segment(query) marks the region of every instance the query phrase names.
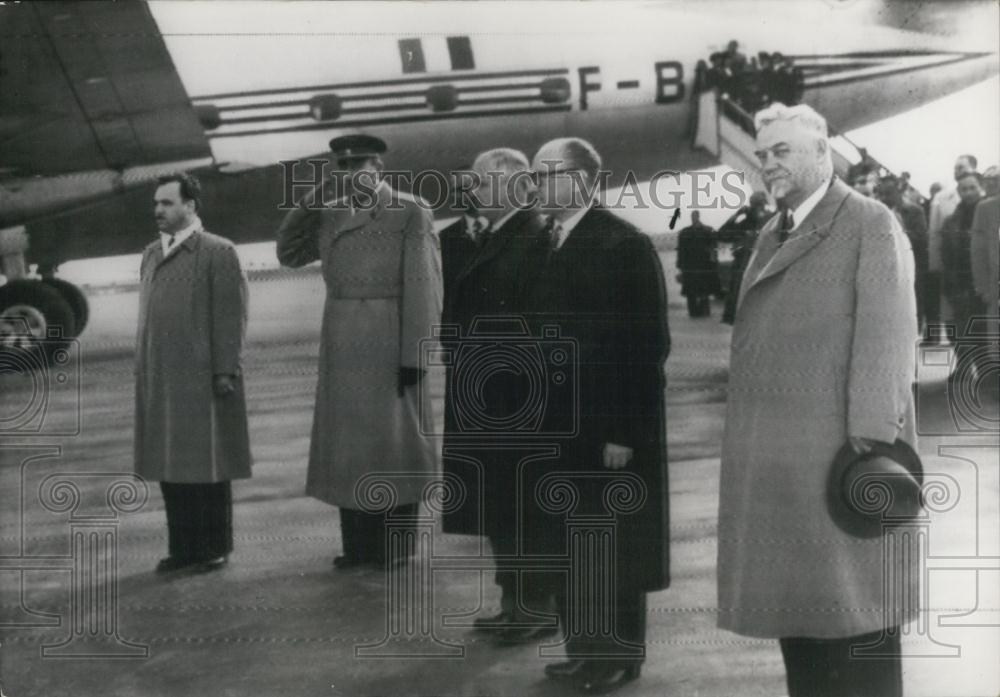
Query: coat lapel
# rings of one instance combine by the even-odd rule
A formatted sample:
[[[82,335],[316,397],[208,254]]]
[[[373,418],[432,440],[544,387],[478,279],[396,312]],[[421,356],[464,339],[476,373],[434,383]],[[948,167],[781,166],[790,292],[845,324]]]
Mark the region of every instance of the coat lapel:
[[[164,255],[162,245],[158,239],[153,251],[153,257],[155,264],[154,269],[159,269],[159,267],[177,257],[186,251],[191,252],[196,249],[200,239],[200,234],[201,230],[198,229],[179,244],[179,248],[168,255]]]
[[[595,245],[595,240],[599,240],[601,231],[599,227],[600,217],[594,205],[589,211],[582,216],[576,225],[565,238],[558,250],[554,253],[554,257],[563,259],[570,258],[582,250],[586,255]]]
[[[755,252],[748,268],[746,276],[749,280],[743,295],[759,283],[780,273],[811,250],[830,233],[835,216],[851,190],[837,178],[831,185],[828,191],[813,210],[802,223],[798,232],[792,236],[781,246],[778,241],[778,229],[781,219],[780,215],[773,216],[762,232]]]
[[[508,244],[513,234],[516,234],[523,222],[524,213],[518,212],[511,216],[502,227],[495,231],[485,247],[472,257],[468,264],[460,272],[458,278],[462,279],[467,276],[475,269],[497,256]]]
[[[164,260],[164,254],[161,240],[159,238],[149,247],[148,254],[149,254],[148,263],[152,264],[152,267],[155,271]]]

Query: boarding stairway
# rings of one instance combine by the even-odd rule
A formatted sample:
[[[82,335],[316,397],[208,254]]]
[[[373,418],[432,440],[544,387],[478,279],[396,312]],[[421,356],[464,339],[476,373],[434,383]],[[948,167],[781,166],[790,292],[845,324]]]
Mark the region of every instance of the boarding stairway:
[[[746,183],[753,191],[765,191],[759,162],[755,154],[754,117],[725,95],[715,90],[706,90],[696,97],[696,125],[694,131],[693,146],[709,152],[722,163],[734,169],[745,173]],[[831,151],[835,173],[844,180],[848,180],[848,171],[853,164],[860,162],[865,155],[862,150],[845,136],[830,128]],[[880,175],[891,173],[889,169],[867,154],[867,160],[879,169]]]

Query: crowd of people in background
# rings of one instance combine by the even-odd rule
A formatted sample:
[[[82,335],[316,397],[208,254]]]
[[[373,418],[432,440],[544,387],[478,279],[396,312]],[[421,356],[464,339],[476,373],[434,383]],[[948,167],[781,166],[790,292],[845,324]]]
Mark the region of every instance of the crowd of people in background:
[[[703,61],[698,63],[696,82],[698,92],[715,88],[750,115],[776,101],[790,106],[799,103],[803,93],[803,76],[801,68],[795,66],[793,59],[778,52],[760,51],[757,56],[748,58],[740,50],[738,42],[734,40],[729,42],[726,50],[712,53],[707,64]]]
[[[974,155],[958,156],[953,171],[954,184],[932,183],[925,197],[911,184],[909,172],[894,174],[861,147],[857,148],[858,159],[843,175],[848,185],[861,195],[881,201],[893,212],[912,247],[915,265],[914,282],[919,326],[926,342],[953,342],[959,355],[950,379],[984,374],[988,352],[980,349],[991,328],[980,326],[982,317],[998,313],[998,218],[1000,214],[1000,170],[994,165],[981,173]],[[726,298],[722,321],[734,324],[743,275],[754,249],[758,234],[775,213],[765,193],[759,192],[716,231],[704,225],[693,213],[692,224],[679,235],[677,267],[690,318],[710,317],[710,296]],[[714,89],[728,115],[752,134],[754,130],[752,115],[774,103],[799,104],[803,94],[803,72],[792,59],[778,52],[760,51],[756,57],[747,57],[736,40],[698,64],[695,85],[697,94]],[[732,263],[728,266],[719,263],[718,243],[731,244]]]
[[[993,166],[980,173],[976,157],[962,154],[955,162],[952,185],[932,184],[926,198],[910,183],[909,173],[893,174],[861,148],[861,160],[851,167],[846,177],[852,188],[865,197],[877,199],[893,212],[912,248],[915,265],[914,287],[918,318],[924,340],[931,343],[946,342],[954,344],[957,356],[949,380],[982,378],[988,370],[990,330],[982,318],[997,316],[1000,293],[998,282],[998,256],[1000,252],[1000,168]],[[752,194],[747,206],[742,207],[716,231],[700,222],[696,213],[692,213],[692,225],[679,233],[677,265],[691,318],[710,316],[710,295],[725,297],[722,322],[734,324],[739,292],[745,270],[760,231],[775,213],[763,191]],[[729,267],[719,263],[718,244],[731,244],[732,262]]]
[[[998,308],[998,228],[1000,224],[1000,171],[994,165],[981,174],[978,170],[976,157],[964,154],[955,161],[954,184],[939,191],[931,202],[928,228],[929,236],[929,272],[933,279],[928,290],[934,294],[934,313],[927,321],[937,323],[950,318],[944,338],[956,344],[958,371],[952,373],[952,379],[972,378],[985,375],[990,358],[989,344],[992,331],[984,323],[983,317],[996,317]]]
[[[930,198],[922,195],[911,183],[910,173],[905,171],[896,176],[877,160],[872,157],[864,147],[857,148],[860,159],[848,169],[846,177],[854,189],[868,197],[874,197],[881,178],[891,175],[896,179],[895,183],[906,203],[918,206],[923,209],[925,217],[929,216]],[[940,184],[934,183],[929,191],[931,196],[941,189]]]

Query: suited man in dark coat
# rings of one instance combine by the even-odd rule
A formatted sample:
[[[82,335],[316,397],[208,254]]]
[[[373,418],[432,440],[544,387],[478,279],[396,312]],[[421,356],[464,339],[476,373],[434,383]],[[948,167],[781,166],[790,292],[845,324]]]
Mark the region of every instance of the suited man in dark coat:
[[[927,290],[927,278],[929,257],[927,220],[922,207],[906,202],[903,195],[903,182],[893,174],[881,178],[876,189],[876,196],[893,212],[910,242],[915,261],[914,282],[918,323],[918,328],[922,326],[924,320]]]
[[[973,258],[972,254],[973,226],[976,210],[985,193],[981,175],[976,172],[968,172],[956,178],[959,203],[951,215],[947,217],[941,231],[941,253],[943,268],[943,289],[953,309],[956,338],[955,345],[955,360],[949,379],[954,383],[973,379],[972,367],[982,376],[990,371],[988,339],[977,326],[988,313],[988,306],[976,290],[973,273]]]
[[[491,632],[501,644],[526,643],[555,632],[554,624],[533,622],[530,613],[552,606],[551,592],[537,583],[519,582],[517,528],[518,515],[517,462],[530,453],[510,446],[523,440],[517,417],[526,374],[498,366],[508,340],[524,343],[524,335],[504,333],[518,326],[517,316],[523,309],[523,289],[544,258],[545,240],[539,215],[528,207],[534,189],[526,156],[515,150],[503,148],[482,152],[473,165],[475,206],[482,220],[474,220],[474,236],[465,231],[443,244],[444,266],[453,279],[446,287],[442,343],[452,357],[447,366],[443,468],[446,482],[459,483],[466,496],[460,505],[446,508],[443,517],[443,532],[486,536],[499,567],[494,578],[502,590],[500,613],[475,619],[475,629]],[[473,248],[464,243],[474,237]]]
[[[711,313],[710,296],[720,292],[717,244],[714,229],[701,223],[699,212],[693,211],[691,225],[681,230],[678,236],[676,265],[681,274],[681,292],[686,297],[689,317],[693,318],[708,317]]]
[[[572,432],[561,441],[558,459],[540,461],[534,474],[526,537],[537,542],[542,553],[570,557],[570,572],[548,574],[555,580],[568,660],[545,667],[548,677],[569,681],[585,693],[606,693],[638,677],[645,654],[645,594],[669,585],[669,539],[664,397],[664,363],[670,348],[663,267],[649,239],[617,216],[593,203],[593,187],[601,167],[600,156],[590,144],[578,138],[561,138],[543,145],[532,162],[539,179],[539,209],[553,220],[546,265],[528,291],[526,306],[535,333],[543,336],[556,328],[560,339],[575,341],[575,391],[551,389],[545,415],[553,433]],[[581,549],[604,549],[592,557],[579,553]]]
[[[459,274],[478,252],[490,221],[479,213],[471,189],[474,177],[470,165],[458,168],[452,173],[456,202],[463,210],[461,217],[440,231],[439,236],[442,266],[443,290],[443,306],[447,308],[450,297],[454,290],[454,284]]]
[[[749,205],[741,208],[721,226],[718,232],[718,241],[731,244],[732,258],[728,287],[722,319],[723,323],[732,325],[735,320],[737,302],[745,270],[754,249],[759,231],[775,212],[768,207],[767,195],[763,192],[756,192],[749,198]]]

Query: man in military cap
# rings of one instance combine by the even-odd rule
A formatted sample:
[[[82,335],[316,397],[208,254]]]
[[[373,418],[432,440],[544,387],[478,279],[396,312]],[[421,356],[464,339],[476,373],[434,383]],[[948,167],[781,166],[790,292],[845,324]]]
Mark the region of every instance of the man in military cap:
[[[440,321],[442,284],[439,254],[430,211],[418,199],[392,189],[381,176],[386,143],[369,135],[350,135],[331,139],[330,146],[343,179],[345,197],[326,205],[319,205],[333,180],[327,180],[305,196],[283,221],[277,233],[277,257],[283,266],[298,267],[320,260],[327,291],[321,334],[318,383],[307,480],[307,494],[340,508],[343,551],[333,562],[340,569],[363,565],[394,565],[406,561],[410,550],[393,545],[394,554],[388,555],[387,525],[405,529],[415,514],[426,485],[437,476],[438,460],[433,444],[426,436],[432,429],[419,421],[431,414],[427,391],[418,389],[421,341],[432,336],[432,328]]]

